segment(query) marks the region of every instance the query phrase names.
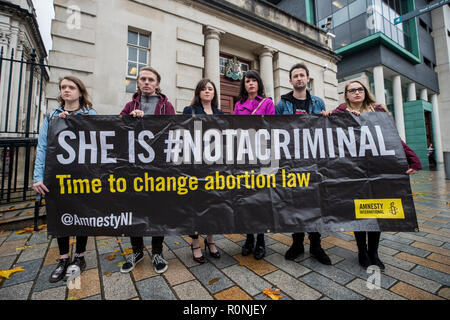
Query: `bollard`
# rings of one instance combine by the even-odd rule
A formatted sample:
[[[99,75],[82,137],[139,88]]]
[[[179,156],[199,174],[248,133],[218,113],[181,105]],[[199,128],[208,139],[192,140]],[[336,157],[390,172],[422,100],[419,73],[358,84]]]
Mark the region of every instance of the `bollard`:
[[[444,156],[444,160],[445,174],[447,180],[450,180],[450,152],[443,152]]]

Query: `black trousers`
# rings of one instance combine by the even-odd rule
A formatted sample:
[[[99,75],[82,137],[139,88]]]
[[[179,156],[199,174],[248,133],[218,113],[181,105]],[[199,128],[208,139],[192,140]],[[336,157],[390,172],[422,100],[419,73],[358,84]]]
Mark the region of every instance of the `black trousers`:
[[[61,255],[69,254],[69,249],[70,251],[69,245],[70,241],[70,237],[58,237],[57,240],[58,245],[59,249]],[[76,239],[76,254],[80,254],[85,252],[88,238],[87,236],[77,236]]]
[[[356,242],[358,247],[358,251],[363,251],[367,250],[370,254],[374,254],[378,252],[379,243],[381,235],[381,232],[358,232],[354,232]]]
[[[308,235],[308,237],[310,241],[310,243],[316,243],[320,244],[320,242],[321,234],[318,232],[309,232]],[[301,242],[303,243],[305,234],[304,232],[299,232],[301,233],[294,233],[292,234],[293,240],[293,244],[295,244]]]
[[[161,254],[163,250],[163,245],[164,237],[162,236],[156,236],[152,237],[152,254]],[[130,237],[133,252],[142,252],[144,249],[144,242],[143,237]]]

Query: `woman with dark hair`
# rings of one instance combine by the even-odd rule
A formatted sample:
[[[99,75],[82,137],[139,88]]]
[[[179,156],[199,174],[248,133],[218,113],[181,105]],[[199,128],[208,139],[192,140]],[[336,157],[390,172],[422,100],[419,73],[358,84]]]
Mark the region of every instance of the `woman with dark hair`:
[[[236,115],[264,115],[275,114],[275,109],[274,104],[271,98],[266,98],[263,83],[258,72],[254,70],[250,70],[245,73],[241,81],[240,88],[240,92],[238,100],[235,106],[234,113]]]
[[[364,112],[388,112],[388,110],[382,105],[376,102],[373,96],[363,83],[356,81],[350,81],[345,87],[345,102],[337,107],[332,113],[352,112],[354,114],[358,116]],[[377,265],[382,271],[386,268],[379,258],[378,253],[378,249],[381,232],[359,232],[355,231],[354,233],[358,249],[358,256],[359,264],[365,268],[371,265]],[[414,151],[402,141],[402,143],[407,159],[409,167],[405,174],[414,174],[422,168],[420,160]]]
[[[39,133],[34,172],[34,182],[33,187],[34,191],[42,195],[49,191],[43,182],[44,178],[45,160],[47,148],[47,139],[49,128],[54,118],[66,118],[70,115],[97,115],[96,111],[92,108],[92,104],[89,100],[88,93],[85,86],[81,80],[72,76],[66,76],[59,81],[60,96],[56,100],[61,104],[57,109],[45,117],[44,121]],[[70,262],[69,252],[70,248],[70,237],[58,237],[57,239],[60,255],[59,262],[49,278],[50,283],[58,282],[65,277],[73,279],[80,275],[82,271],[86,268],[86,263],[84,258],[88,237],[86,236],[76,236],[76,249],[74,259]]]
[[[271,98],[266,98],[265,95],[263,83],[258,72],[253,70],[250,70],[245,73],[241,81],[239,99],[236,103],[234,113],[236,115],[275,115],[275,107]],[[263,258],[266,252],[265,245],[264,234],[257,234],[256,246],[255,243],[255,239],[253,234],[247,234],[247,238],[242,250],[242,255],[246,256],[254,252],[255,259],[259,260]]]
[[[183,115],[199,114],[216,115],[220,115],[224,113],[216,107],[218,107],[216,89],[215,84],[209,79],[201,79],[197,85],[195,90],[195,94],[190,106],[185,107],[183,111]],[[193,260],[201,264],[205,263],[206,261],[201,251],[200,243],[198,239],[198,235],[191,235],[192,241],[191,248],[193,255]],[[220,253],[215,245],[213,235],[209,235],[204,239],[205,249],[209,249],[209,254],[214,258],[220,258]]]
[[[207,79],[203,79],[198,82],[196,87],[194,97],[190,105],[184,108],[183,114],[207,114],[211,115],[216,114],[223,114],[223,112],[218,109],[218,99],[216,93],[216,86],[211,80]]]
[[[134,117],[141,118],[145,115],[175,115],[174,108],[165,95],[161,93],[160,87],[161,77],[159,73],[152,67],[146,66],[141,69],[138,75],[137,84],[138,88],[131,101],[126,104],[120,115],[131,115]],[[138,263],[144,259],[144,242],[143,237],[130,237],[133,253],[128,256],[127,260],[122,266],[120,270],[124,274],[132,271]],[[156,273],[162,273],[166,271],[168,267],[168,263],[163,256],[163,246],[164,236],[154,236],[152,239],[152,262]]]

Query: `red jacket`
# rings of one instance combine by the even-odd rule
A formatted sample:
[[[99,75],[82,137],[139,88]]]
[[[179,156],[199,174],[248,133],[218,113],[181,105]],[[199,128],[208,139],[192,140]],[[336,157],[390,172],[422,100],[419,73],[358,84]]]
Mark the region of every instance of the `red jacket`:
[[[159,93],[160,99],[156,106],[155,113],[155,115],[174,115],[175,113],[174,107],[172,105],[168,100],[166,96],[160,93],[160,95]],[[137,93],[136,92],[133,96],[132,101],[128,102],[125,106],[120,115],[128,115],[134,110],[140,110],[140,107],[141,95]]]
[[[422,169],[421,163],[419,158],[415,152],[402,140],[401,140],[405,153],[408,162],[409,168],[416,170],[418,170]],[[340,105],[332,112],[335,113],[349,112],[345,103],[344,103]],[[379,105],[375,105],[374,108],[375,112],[386,112],[386,110]]]

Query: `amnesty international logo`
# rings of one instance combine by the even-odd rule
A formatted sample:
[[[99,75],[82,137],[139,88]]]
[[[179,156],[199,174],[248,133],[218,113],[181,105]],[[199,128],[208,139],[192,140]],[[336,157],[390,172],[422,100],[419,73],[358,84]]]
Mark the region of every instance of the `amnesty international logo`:
[[[373,218],[380,219],[405,219],[405,217],[401,199],[355,199],[355,211],[357,219],[369,219]]]

